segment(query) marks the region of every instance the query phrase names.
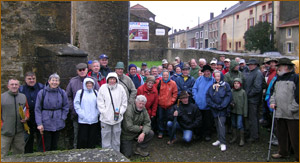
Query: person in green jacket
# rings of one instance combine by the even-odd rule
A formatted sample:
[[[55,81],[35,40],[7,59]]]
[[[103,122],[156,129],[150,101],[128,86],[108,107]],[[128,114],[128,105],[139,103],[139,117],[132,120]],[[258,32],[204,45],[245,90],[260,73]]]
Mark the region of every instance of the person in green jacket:
[[[241,88],[242,82],[240,78],[235,78],[234,81],[234,85],[232,89],[233,100],[231,104],[232,109],[231,112],[231,118],[233,130],[233,136],[231,140],[230,139],[230,143],[234,143],[237,139],[237,130],[241,131],[240,132],[240,141],[239,146],[243,146],[244,144],[244,128],[243,119],[248,116],[248,103],[246,91]]]
[[[124,118],[122,122],[121,144],[121,153],[123,153],[126,157],[130,157],[132,155],[133,151],[133,146],[136,141],[137,143],[136,148],[134,151],[135,154],[139,155],[144,157],[149,156],[149,152],[145,151],[154,135],[154,133],[151,129],[151,121],[149,117],[148,113],[145,107],[145,105],[147,102],[147,98],[143,95],[138,95],[135,100],[135,103],[129,105],[124,115]]]
[[[194,77],[195,81],[199,76],[199,72],[198,74],[200,68],[197,64],[196,60],[195,59],[191,59],[190,62],[191,69],[190,72],[190,76]]]
[[[232,62],[231,60],[230,67],[229,72],[224,75],[224,81],[228,83],[229,84],[232,89],[233,87],[233,83],[235,78],[240,78],[241,80],[241,84],[244,84],[245,83],[245,79],[243,73],[239,71],[239,63],[237,63],[237,62],[233,60]]]

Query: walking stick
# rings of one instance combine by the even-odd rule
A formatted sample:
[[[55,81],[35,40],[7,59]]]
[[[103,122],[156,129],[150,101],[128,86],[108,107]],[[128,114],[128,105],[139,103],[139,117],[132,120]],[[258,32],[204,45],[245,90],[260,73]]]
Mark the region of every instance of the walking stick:
[[[43,152],[45,152],[45,147],[44,136],[42,131],[40,131],[40,132],[42,139]]]
[[[271,144],[273,134],[274,124],[275,115],[276,107],[273,111],[272,122],[271,132],[270,137],[269,145],[268,154],[267,161],[268,163],[270,158]]]

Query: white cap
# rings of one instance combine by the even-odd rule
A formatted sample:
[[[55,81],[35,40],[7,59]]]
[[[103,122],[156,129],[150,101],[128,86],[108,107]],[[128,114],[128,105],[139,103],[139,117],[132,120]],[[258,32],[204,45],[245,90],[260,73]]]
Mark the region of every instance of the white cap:
[[[244,63],[246,63],[244,59],[240,59],[240,60],[239,64]]]
[[[179,57],[175,57],[175,60],[180,60],[180,58]]]
[[[223,61],[226,62],[230,62],[230,60],[231,59],[227,58]]]
[[[165,59],[163,59],[162,62],[162,64],[168,64],[168,61]]]
[[[217,64],[217,60],[216,59],[212,59],[214,60],[211,60],[210,64]]]

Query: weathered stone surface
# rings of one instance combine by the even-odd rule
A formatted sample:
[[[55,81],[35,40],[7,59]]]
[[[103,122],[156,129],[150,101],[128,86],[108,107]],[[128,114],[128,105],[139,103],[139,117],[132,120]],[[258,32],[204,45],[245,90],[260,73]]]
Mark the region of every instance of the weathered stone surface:
[[[24,74],[28,71],[32,71],[37,72],[37,64],[44,64],[37,61],[37,57],[35,53],[35,46],[42,44],[62,44],[70,42],[71,5],[71,2],[67,2],[27,1],[20,1],[16,2],[10,1],[1,1],[1,91],[3,92],[8,89],[6,87],[7,81],[11,78],[16,78],[23,82]]]
[[[72,1],[72,43],[76,43],[76,37],[78,37],[78,47],[88,52],[89,54],[88,59],[91,60],[99,59],[100,54],[104,53],[108,55],[109,59],[108,67],[114,67],[118,61],[123,61],[126,69],[128,62],[128,21],[129,1],[107,1],[103,2],[99,1]]]
[[[29,154],[21,155],[14,155],[6,157],[0,160],[3,162],[128,162],[131,160],[128,160],[125,156],[120,153],[115,151],[112,149],[75,149],[77,150],[61,151],[53,151],[42,153],[38,152],[38,153]]]

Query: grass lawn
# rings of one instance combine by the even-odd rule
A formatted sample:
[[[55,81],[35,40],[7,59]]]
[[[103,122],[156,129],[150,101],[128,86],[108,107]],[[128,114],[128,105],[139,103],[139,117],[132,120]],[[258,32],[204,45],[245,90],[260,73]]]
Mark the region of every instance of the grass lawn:
[[[149,70],[152,66],[158,66],[162,64],[162,62],[160,61],[131,61],[133,62],[129,62],[129,66],[131,64],[135,64],[136,66],[141,68],[141,66],[143,62],[147,63],[147,66]]]

